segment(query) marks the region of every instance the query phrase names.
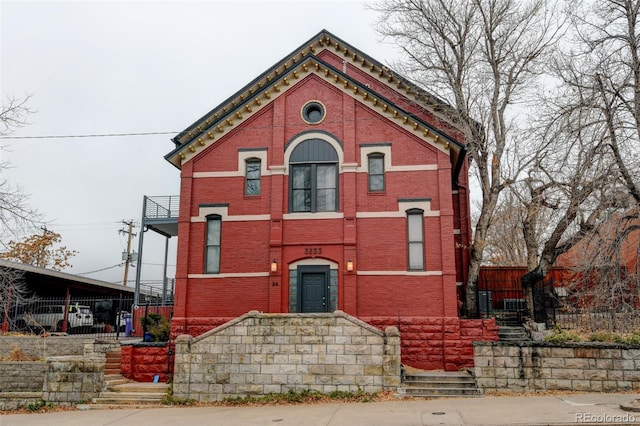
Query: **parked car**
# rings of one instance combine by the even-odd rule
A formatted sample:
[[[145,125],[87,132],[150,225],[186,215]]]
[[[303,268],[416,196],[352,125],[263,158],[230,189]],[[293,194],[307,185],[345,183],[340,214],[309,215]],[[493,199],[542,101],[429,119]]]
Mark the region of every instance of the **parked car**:
[[[62,305],[46,305],[36,307],[33,311],[18,315],[16,319],[16,328],[23,330],[30,330],[35,332],[39,332],[44,330],[53,331],[62,331],[64,323],[64,313],[65,307]],[[66,331],[70,333],[74,331],[83,332],[90,332],[93,326],[94,322],[93,314],[89,306],[75,304],[68,307]]]

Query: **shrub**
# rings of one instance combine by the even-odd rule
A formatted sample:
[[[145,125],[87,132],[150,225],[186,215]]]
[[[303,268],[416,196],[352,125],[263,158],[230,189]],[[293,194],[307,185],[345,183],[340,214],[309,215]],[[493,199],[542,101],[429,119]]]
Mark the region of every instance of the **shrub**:
[[[145,330],[151,334],[152,341],[160,342],[164,342],[169,340],[170,332],[170,323],[167,319],[162,316],[158,314],[151,313],[144,317],[140,318],[140,322]]]
[[[553,343],[578,342],[582,341],[581,337],[578,333],[570,331],[559,329],[561,328],[556,328],[553,333],[545,338],[545,341]]]

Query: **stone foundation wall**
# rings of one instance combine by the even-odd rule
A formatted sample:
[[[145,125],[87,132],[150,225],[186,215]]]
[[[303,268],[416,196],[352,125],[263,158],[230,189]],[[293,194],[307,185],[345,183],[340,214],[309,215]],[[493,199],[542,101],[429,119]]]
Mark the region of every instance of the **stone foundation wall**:
[[[388,327],[398,327],[401,334],[401,349],[402,363],[419,369],[443,369],[449,371],[457,371],[463,368],[473,367],[474,363],[473,341],[498,341],[498,328],[494,319],[463,319],[456,317],[444,318],[436,317],[373,317],[359,317],[359,319],[383,331]],[[189,318],[187,322],[172,321],[172,339],[181,334],[200,335],[233,319],[234,318]]]
[[[136,343],[122,346],[121,363],[121,371],[122,375],[132,380],[143,382],[153,382],[156,375],[160,376],[158,381],[166,383],[170,374],[172,375],[174,364],[168,360],[173,351],[168,343]]]
[[[6,336],[2,335],[0,338],[0,357],[4,357],[10,354],[14,348],[20,348],[27,356],[45,360],[46,357],[52,356],[75,355],[81,355],[85,354],[85,344],[93,343],[95,339],[89,339],[80,337],[64,336]]]
[[[401,335],[402,363],[417,368],[429,370],[442,369],[449,371],[457,371],[463,368],[474,367],[474,356],[473,341],[493,341],[498,340],[498,330],[494,319],[479,320],[461,319],[457,317],[444,318],[436,317],[401,317],[400,319],[391,317],[373,317],[361,319],[378,328],[383,328],[394,325],[398,327]]]
[[[495,390],[517,392],[523,392],[553,390],[563,390],[593,392],[616,392],[640,390],[640,346],[600,343],[576,343],[554,344],[539,342],[474,342],[475,374],[478,386],[486,390]]]
[[[47,365],[42,396],[43,400],[64,405],[85,401],[98,396],[103,389],[104,383],[104,375],[105,357],[65,356],[61,357],[51,357],[46,360]]]
[[[12,362],[4,361],[0,363],[0,394],[10,392],[41,392],[43,388],[44,378],[47,367],[45,362],[32,361]]]
[[[396,327],[389,327],[385,332],[339,311],[332,314],[263,314],[253,311],[195,338],[184,334],[176,339],[175,371],[173,381],[173,393],[175,397],[203,401],[258,394],[281,393],[291,390],[314,390],[326,393],[337,390],[374,392],[384,390],[396,390],[400,382],[400,338]]]

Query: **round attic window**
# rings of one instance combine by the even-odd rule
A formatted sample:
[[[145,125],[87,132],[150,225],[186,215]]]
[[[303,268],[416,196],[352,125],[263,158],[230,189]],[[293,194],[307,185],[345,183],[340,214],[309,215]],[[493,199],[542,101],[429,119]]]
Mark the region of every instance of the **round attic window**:
[[[305,104],[302,109],[302,117],[304,121],[310,124],[316,124],[320,122],[324,119],[325,115],[325,111],[324,107],[320,102],[316,101],[312,101]]]

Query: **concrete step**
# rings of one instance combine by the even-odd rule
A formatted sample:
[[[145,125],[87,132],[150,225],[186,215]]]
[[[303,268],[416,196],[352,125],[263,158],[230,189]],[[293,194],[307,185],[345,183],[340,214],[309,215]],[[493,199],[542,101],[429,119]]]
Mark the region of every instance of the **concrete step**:
[[[426,397],[433,398],[456,397],[479,397],[484,395],[483,390],[476,388],[439,388],[407,387],[399,388],[399,394],[408,397]]]
[[[440,372],[418,371],[411,371],[406,373],[403,382],[403,386],[400,387],[398,392],[401,396],[412,397],[475,397],[483,395],[482,389],[478,389],[474,378],[468,372]]]
[[[113,392],[128,393],[153,393],[166,394],[169,387],[169,385],[165,383],[148,383],[129,381],[125,383],[109,385],[109,390]]]
[[[86,404],[86,409],[95,410],[120,409],[135,409],[158,408],[162,408],[169,407],[164,405],[156,403],[143,404],[127,403],[103,403],[100,402],[96,403]]]
[[[405,375],[406,380],[422,381],[429,382],[470,382],[476,384],[474,379],[468,372],[443,372],[437,371],[433,372],[427,371],[417,371],[413,372],[407,372]]]
[[[166,394],[166,392],[129,392],[115,391],[110,390],[99,393],[101,395],[95,399],[116,399],[120,400],[144,402],[148,401],[159,400],[163,398]]]
[[[529,336],[524,327],[500,326],[498,330],[498,335],[500,340],[509,341],[514,341],[529,340]]]
[[[123,384],[128,383],[132,382],[131,381],[120,374],[120,372],[112,374],[108,374],[105,372],[104,378],[106,387],[111,386]]]
[[[419,380],[417,381],[408,379],[403,383],[409,387],[434,388],[476,388],[476,384],[473,380],[469,381],[432,381],[434,382],[426,381]]]

